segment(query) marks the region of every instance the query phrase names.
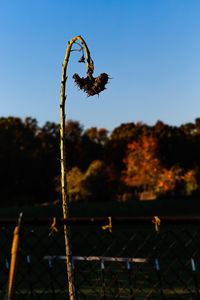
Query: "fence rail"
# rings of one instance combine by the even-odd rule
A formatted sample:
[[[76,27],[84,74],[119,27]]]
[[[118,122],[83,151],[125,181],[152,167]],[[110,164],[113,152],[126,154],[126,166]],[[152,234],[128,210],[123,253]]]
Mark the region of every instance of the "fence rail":
[[[14,293],[14,299],[28,299],[32,300],[41,299],[47,300],[52,299],[68,299],[66,268],[65,261],[65,251],[63,235],[63,224],[70,224],[74,267],[74,276],[77,299],[114,299],[155,300],[159,299],[172,300],[182,299],[187,300],[200,299],[199,289],[200,285],[200,217],[172,217],[162,216],[160,220],[160,231],[156,230],[155,217],[126,218],[122,217],[86,218],[71,218],[67,220],[51,218],[41,219],[34,218],[30,219],[23,218],[21,222],[20,244]],[[10,257],[14,226],[17,224],[17,219],[0,219],[0,298],[5,298],[7,284],[10,265]],[[51,227],[54,222],[54,228]]]
[[[103,225],[108,222],[109,217],[72,217],[67,219],[59,218],[56,219],[56,224],[59,225],[93,225],[91,224],[98,225]],[[188,217],[184,216],[161,216],[160,218],[163,224],[200,224],[200,216],[192,216]],[[129,224],[151,224],[153,217],[151,216],[147,216],[143,217],[112,217],[112,223],[117,225],[124,224],[128,225]],[[49,226],[52,224],[53,218],[22,218],[22,225],[33,226]],[[7,225],[14,226],[17,224],[18,218],[0,218],[0,226],[5,226]]]

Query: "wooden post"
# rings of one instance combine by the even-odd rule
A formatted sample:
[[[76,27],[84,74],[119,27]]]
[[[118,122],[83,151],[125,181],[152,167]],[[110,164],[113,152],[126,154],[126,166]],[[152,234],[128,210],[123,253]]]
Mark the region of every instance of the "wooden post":
[[[10,265],[9,271],[9,275],[8,280],[6,293],[5,300],[12,300],[13,298],[14,288],[16,272],[17,265],[18,259],[19,246],[20,230],[21,222],[22,218],[22,214],[21,212],[18,219],[18,223],[14,230],[13,237],[11,252]]]

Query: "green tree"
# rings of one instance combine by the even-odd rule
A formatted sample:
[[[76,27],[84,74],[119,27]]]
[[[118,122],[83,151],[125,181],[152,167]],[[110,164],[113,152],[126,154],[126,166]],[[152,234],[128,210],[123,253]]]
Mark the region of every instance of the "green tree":
[[[182,179],[184,183],[184,185],[185,191],[184,191],[186,196],[189,196],[193,194],[193,192],[195,192],[198,188],[197,178],[197,174],[196,170],[190,170],[184,173],[186,174],[183,174]]]
[[[67,187],[69,199],[70,202],[74,202],[81,201],[87,199],[88,193],[88,191],[84,189],[83,184],[84,174],[78,167],[74,167],[69,171],[67,173]],[[60,194],[61,194],[61,192],[60,175],[56,177],[55,182],[56,191]]]
[[[93,201],[107,201],[111,200],[112,190],[111,191],[109,172],[108,173],[108,168],[104,162],[99,160],[94,160],[90,165],[85,173],[83,178],[82,185],[83,191],[87,191],[88,192],[84,194],[88,197],[87,198],[86,200],[84,195],[84,200]]]

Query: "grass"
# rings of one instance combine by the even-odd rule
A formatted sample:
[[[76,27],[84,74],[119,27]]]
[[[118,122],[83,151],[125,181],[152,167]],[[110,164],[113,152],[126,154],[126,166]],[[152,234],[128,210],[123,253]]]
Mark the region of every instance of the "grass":
[[[101,201],[103,202],[79,203],[72,203],[70,206],[70,215],[75,217],[79,217],[122,216],[130,217],[133,216],[152,216],[156,215],[163,216],[190,216],[197,215],[200,210],[200,199],[196,198],[181,198],[177,199],[161,199],[150,201],[131,201],[124,203],[115,201],[111,202]],[[36,217],[40,218],[45,217],[62,217],[62,212],[61,203],[53,204],[48,203],[39,205],[30,206],[19,206],[7,207],[1,208],[0,213],[0,217],[17,217],[22,210],[25,217]]]

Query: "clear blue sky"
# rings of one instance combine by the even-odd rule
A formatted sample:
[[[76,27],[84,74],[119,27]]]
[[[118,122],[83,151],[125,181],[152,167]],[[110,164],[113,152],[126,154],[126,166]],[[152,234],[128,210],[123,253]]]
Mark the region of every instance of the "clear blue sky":
[[[29,116],[36,118],[41,126],[47,121],[59,122],[59,102],[61,71],[61,67],[67,43],[74,35],[82,35],[90,49],[92,57],[95,62],[95,76],[102,72],[107,72],[112,78],[107,90],[98,97],[87,98],[84,93],[77,90],[71,78],[73,73],[80,72],[82,76],[85,70],[84,66],[75,62],[79,59],[79,53],[72,53],[69,67],[67,110],[67,118],[77,120],[86,128],[93,126],[104,127],[110,130],[124,122],[137,122],[141,121],[150,125],[159,120],[171,125],[178,125],[193,121],[200,116],[200,0],[87,0],[83,1],[53,0],[2,0],[0,4],[0,37],[1,41],[0,52],[0,116],[18,116],[22,118]]]

